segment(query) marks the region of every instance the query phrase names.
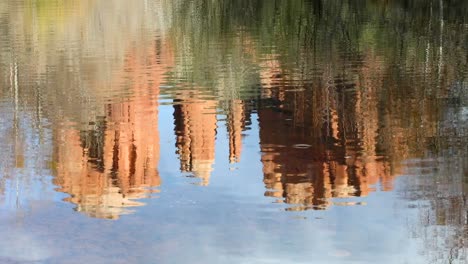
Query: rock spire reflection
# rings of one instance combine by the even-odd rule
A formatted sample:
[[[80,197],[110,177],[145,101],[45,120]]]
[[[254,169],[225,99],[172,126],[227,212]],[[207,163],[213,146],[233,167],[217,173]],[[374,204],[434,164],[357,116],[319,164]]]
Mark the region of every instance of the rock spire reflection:
[[[128,208],[144,204],[136,200],[149,196],[148,193],[161,184],[158,166],[160,155],[160,143],[158,125],[158,107],[159,87],[163,81],[165,69],[172,64],[172,54],[169,47],[156,43],[143,54],[136,47],[131,49],[125,59],[125,66],[123,72],[115,75],[116,86],[123,86],[131,92],[131,98],[125,99],[121,102],[114,102],[104,105],[105,116],[90,125],[92,129],[80,132],[70,124],[65,124],[56,132],[59,139],[56,150],[57,176],[53,182],[59,186],[58,190],[68,193],[70,197],[65,199],[77,205],[76,210],[94,217],[113,219],[118,218],[122,214],[130,212]]]
[[[392,190],[392,179],[396,173],[392,169],[387,156],[382,156],[377,152],[379,120],[377,91],[381,85],[378,78],[370,78],[380,72],[369,72],[368,68],[377,69],[373,61],[365,60],[360,64],[369,63],[371,65],[357,68],[350,67],[348,75],[360,77],[357,82],[349,77],[334,76],[329,72],[313,79],[310,84],[296,84],[287,78],[295,78],[280,71],[279,63],[274,60],[264,66],[262,74],[264,89],[262,95],[268,99],[262,101],[258,111],[264,180],[267,191],[265,195],[275,197],[292,205],[291,210],[313,209],[324,209],[330,205],[332,197],[341,198],[356,196],[366,196],[375,189],[375,185],[380,182],[384,191]]]
[[[183,172],[191,172],[196,177],[200,179],[200,185],[205,186],[209,184],[213,164],[215,160],[215,147],[217,120],[216,113],[217,100],[205,100],[196,98],[196,95],[189,93],[179,95],[175,102],[174,114],[177,152],[180,160],[180,170]]]

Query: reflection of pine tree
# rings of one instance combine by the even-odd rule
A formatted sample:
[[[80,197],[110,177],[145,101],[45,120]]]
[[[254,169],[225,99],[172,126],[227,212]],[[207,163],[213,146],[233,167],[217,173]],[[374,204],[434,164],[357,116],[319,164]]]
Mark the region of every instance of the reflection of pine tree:
[[[322,124],[324,125],[326,132],[325,136],[330,138],[330,132],[329,128],[331,127],[331,121],[332,107],[333,101],[331,97],[332,97],[334,88],[333,84],[333,80],[329,77],[324,79],[327,81],[325,83],[323,100],[323,104],[321,112],[322,120]]]
[[[468,242],[468,164],[467,160],[468,152],[468,143],[467,116],[462,113],[468,105],[468,94],[465,86],[457,82],[451,89],[446,98],[441,98],[439,103],[444,107],[440,119],[437,123],[436,133],[428,139],[429,151],[426,155],[426,159],[421,159],[416,164],[409,166],[409,174],[413,176],[405,188],[404,197],[422,206],[417,206],[421,220],[419,224],[413,227],[414,233],[424,241],[424,254],[428,256],[433,263],[462,263],[468,256],[467,246]]]

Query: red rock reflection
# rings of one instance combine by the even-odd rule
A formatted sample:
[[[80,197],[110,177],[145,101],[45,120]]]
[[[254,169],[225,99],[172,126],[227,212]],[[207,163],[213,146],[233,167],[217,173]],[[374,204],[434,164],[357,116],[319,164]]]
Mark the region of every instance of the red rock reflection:
[[[374,190],[376,184],[380,182],[383,190],[391,190],[394,173],[387,158],[379,155],[376,150],[379,124],[377,89],[382,86],[381,79],[371,77],[376,73],[358,69],[351,73],[361,77],[358,82],[341,77],[334,77],[329,73],[315,79],[313,83],[300,86],[287,86],[287,79],[295,77],[279,71],[278,62],[273,62],[264,65],[262,75],[264,87],[263,95],[269,99],[263,102],[258,111],[264,180],[267,190],[265,195],[275,197],[287,203],[296,205],[289,210],[316,209],[323,209],[329,206],[331,202],[329,198],[336,197],[366,196]],[[364,87],[364,89],[355,89],[355,87]],[[353,93],[345,91],[352,89]],[[372,60],[365,63],[374,63]]]
[[[147,196],[148,192],[146,188],[159,186],[161,183],[158,171],[158,164],[160,156],[160,143],[158,127],[158,104],[159,88],[164,79],[163,75],[166,67],[172,65],[172,56],[169,47],[157,43],[142,54],[136,47],[127,53],[124,71],[115,77],[116,85],[122,85],[131,84],[128,88],[132,93],[130,98],[124,99],[120,102],[109,103],[105,107],[105,117],[100,121],[95,122],[94,128],[88,131],[80,132],[66,124],[57,131],[57,135],[59,142],[56,147],[56,176],[54,183],[58,185],[60,190],[71,195],[66,200],[77,205],[76,209],[93,217],[114,219],[121,215],[129,212],[128,207],[142,205],[142,203],[134,200]]]
[[[216,112],[217,100],[198,99],[196,94],[190,93],[182,93],[177,96],[174,115],[177,153],[178,153],[181,165],[180,169],[184,172],[192,172],[195,176],[201,180],[200,184],[205,186],[209,184],[210,179],[215,157],[216,126]]]
[[[240,161],[242,149],[242,133],[245,128],[245,106],[243,100],[231,100],[229,107],[229,111],[227,115],[227,128],[229,136],[229,163],[235,163]]]

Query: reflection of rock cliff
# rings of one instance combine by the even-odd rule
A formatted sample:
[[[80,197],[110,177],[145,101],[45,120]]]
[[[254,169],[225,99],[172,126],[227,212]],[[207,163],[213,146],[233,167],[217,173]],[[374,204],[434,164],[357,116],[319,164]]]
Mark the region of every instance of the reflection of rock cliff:
[[[181,172],[192,172],[194,176],[201,180],[200,185],[208,185],[211,175],[215,158],[215,149],[217,122],[216,114],[218,102],[212,99],[197,99],[197,95],[195,91],[185,93],[179,93],[174,103],[174,113],[177,155],[178,153],[181,165]],[[245,128],[246,122],[246,115],[245,106],[243,101],[234,99],[229,101],[226,117],[226,123],[229,140],[229,163],[235,163],[240,161],[242,148],[242,133]]]
[[[214,100],[205,100],[193,98],[190,96],[179,95],[180,99],[176,101],[174,116],[175,122],[176,144],[181,164],[181,170],[184,172],[193,172],[195,177],[201,178],[201,185],[208,185],[215,157],[216,123],[216,108],[217,102]]]
[[[229,162],[232,163],[239,162],[241,157],[242,145],[242,132],[245,128],[245,107],[244,103],[240,100],[231,100],[230,103],[227,116],[227,128],[229,135]]]
[[[83,139],[76,130],[64,130],[60,132],[60,140],[56,155],[56,176],[54,183],[59,186],[58,190],[70,194],[71,196],[65,200],[77,204],[76,210],[83,212],[93,217],[113,219],[124,213],[129,212],[124,208],[139,205],[141,204],[130,199],[134,198],[140,198],[138,193],[123,193],[119,187],[119,180],[110,176],[107,172],[109,168],[100,168],[97,163],[101,163],[103,157],[92,157],[96,150],[84,148],[81,144]],[[108,149],[113,146],[107,146],[103,148]],[[130,178],[128,174],[121,176]],[[97,150],[102,154],[103,149]]]
[[[273,99],[264,100],[258,111],[260,127],[260,134],[264,179],[267,190],[266,195],[281,198],[287,203],[302,205],[293,209],[320,208],[326,207],[330,202],[327,198],[336,197],[365,196],[374,190],[372,186],[380,182],[383,190],[392,190],[392,177],[394,173],[387,157],[377,153],[379,121],[377,90],[381,85],[377,79],[367,76],[374,74],[364,71],[352,71],[350,75],[359,75],[359,82],[350,77],[321,77],[316,79],[313,85],[291,85],[292,81],[284,81],[285,78],[294,78],[278,71],[278,67],[265,67],[261,81],[266,84],[263,95]],[[356,86],[364,88],[356,90]]]
[[[148,53],[139,54],[136,48],[127,56],[124,70],[122,74],[115,77],[118,85],[125,85],[129,83],[128,89],[132,92],[132,98],[125,99],[121,102],[108,103],[105,107],[105,119],[95,123],[92,130],[86,131],[80,133],[68,126],[57,130],[56,135],[58,141],[55,160],[57,164],[55,183],[60,186],[58,190],[71,194],[67,201],[77,204],[77,210],[82,211],[91,216],[102,218],[117,218],[120,214],[127,213],[126,207],[137,206],[143,204],[133,200],[144,197],[148,192],[147,188],[161,185],[157,167],[159,159],[158,105],[159,87],[162,81],[165,68],[171,64],[172,57],[165,46],[156,45],[156,50],[152,47]]]

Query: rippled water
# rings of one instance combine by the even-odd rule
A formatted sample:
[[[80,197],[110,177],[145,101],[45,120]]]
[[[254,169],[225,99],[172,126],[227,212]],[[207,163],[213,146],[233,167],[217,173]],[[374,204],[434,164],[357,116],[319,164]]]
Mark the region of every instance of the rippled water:
[[[200,0],[108,1],[13,0],[0,2],[0,234],[0,263],[466,263],[468,258],[468,4],[461,0],[323,1]]]

